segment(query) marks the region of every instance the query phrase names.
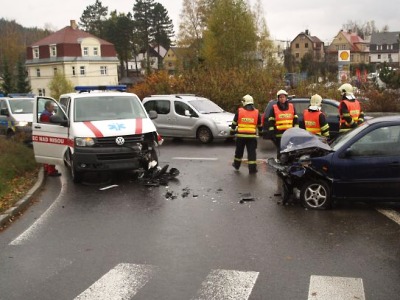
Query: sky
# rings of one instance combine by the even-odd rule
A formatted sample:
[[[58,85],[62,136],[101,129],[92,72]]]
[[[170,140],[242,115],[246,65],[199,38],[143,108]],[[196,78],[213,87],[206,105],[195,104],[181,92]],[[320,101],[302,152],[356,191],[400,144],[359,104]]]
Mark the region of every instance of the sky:
[[[260,0],[262,5],[262,13],[265,19],[272,39],[291,41],[301,32],[308,30],[312,36],[316,36],[325,42],[329,42],[335,37],[342,27],[350,21],[362,25],[369,21],[374,21],[377,29],[381,30],[385,25],[389,25],[389,31],[400,31],[399,5],[397,0],[348,0],[343,2],[332,0],[308,0],[304,1],[286,0]],[[9,20],[14,20],[22,26],[44,28],[49,26],[54,30],[58,30],[70,25],[70,20],[74,20],[78,23],[81,16],[86,7],[94,4],[96,0],[71,0],[67,1],[41,0],[30,1],[22,0],[2,0],[0,17]],[[179,18],[182,8],[182,0],[155,0],[165,7],[174,23],[175,33],[178,33]],[[115,10],[126,13],[131,12],[136,0],[101,0],[102,5],[108,7],[109,12]],[[252,6],[256,0],[248,0]]]

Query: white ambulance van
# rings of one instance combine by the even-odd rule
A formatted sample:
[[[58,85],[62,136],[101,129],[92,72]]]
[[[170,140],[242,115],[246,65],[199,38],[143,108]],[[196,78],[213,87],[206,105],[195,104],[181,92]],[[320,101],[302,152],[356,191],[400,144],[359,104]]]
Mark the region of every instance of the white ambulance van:
[[[158,157],[156,149],[162,143],[162,139],[158,134],[152,120],[158,116],[154,111],[147,113],[137,95],[125,92],[126,86],[81,86],[74,89],[78,92],[61,95],[59,101],[46,97],[41,96],[35,97],[34,110],[34,118],[32,126],[32,140],[36,162],[58,165],[63,163],[69,168],[73,181],[77,183],[82,181],[83,173],[89,171],[93,172],[127,170],[146,170],[158,165]],[[40,117],[47,101],[52,101],[57,108],[55,114],[50,118],[50,122],[41,122]]]

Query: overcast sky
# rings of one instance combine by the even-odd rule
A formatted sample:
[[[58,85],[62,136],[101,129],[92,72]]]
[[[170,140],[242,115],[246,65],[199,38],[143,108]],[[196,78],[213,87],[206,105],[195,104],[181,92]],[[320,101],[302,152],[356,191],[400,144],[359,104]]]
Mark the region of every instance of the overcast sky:
[[[343,25],[351,21],[356,22],[361,25],[373,20],[380,31],[387,24],[390,31],[400,31],[399,0],[349,0],[345,1],[325,0],[309,0],[305,1],[283,0],[261,0],[263,7],[263,12],[272,38],[283,40],[293,40],[299,33],[308,29],[313,36],[317,36],[323,41],[331,41],[337,34]],[[83,12],[88,5],[93,5],[96,0],[69,0],[65,1],[43,0],[28,1],[24,0],[2,0],[0,17],[9,20],[13,20],[25,27],[36,27],[43,28],[48,24],[54,29],[59,30],[70,24],[70,19],[78,22]],[[177,34],[179,17],[182,7],[182,0],[155,0],[165,7],[174,23],[175,30]],[[107,6],[110,11],[115,10],[126,13],[132,12],[134,0],[101,0],[102,6]],[[250,0],[251,5],[256,0]]]

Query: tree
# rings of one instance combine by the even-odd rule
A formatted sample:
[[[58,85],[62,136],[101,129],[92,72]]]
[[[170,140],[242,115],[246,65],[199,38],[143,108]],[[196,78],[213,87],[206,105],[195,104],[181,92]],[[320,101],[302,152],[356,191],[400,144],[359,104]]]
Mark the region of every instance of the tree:
[[[114,44],[117,53],[120,61],[121,71],[121,76],[123,76],[125,72],[123,71],[128,69],[127,63],[132,57],[132,50],[134,27],[134,23],[132,19],[132,16],[129,12],[128,15],[121,13],[118,15],[116,11],[112,11],[109,19],[103,23],[104,37],[110,42]]]
[[[79,26],[83,27],[83,30],[92,34],[99,37],[102,37],[102,27],[103,21],[105,21],[108,14],[108,7],[103,7],[101,1],[96,0],[95,4],[87,6],[85,10],[84,10],[80,19]]]
[[[226,68],[231,68],[243,66],[243,64],[251,61],[254,57],[257,47],[257,32],[254,17],[247,5],[243,0],[219,0],[214,6],[209,17],[206,30],[204,36],[204,44],[202,51],[206,63],[210,66]]]
[[[188,47],[194,45],[200,52],[200,41],[207,26],[206,21],[208,18],[207,12],[210,10],[206,9],[207,6],[203,0],[183,0],[183,6],[182,11],[180,15],[180,19],[178,39],[178,45],[182,47]]]
[[[7,58],[4,58],[3,61],[3,71],[2,75],[3,79],[3,83],[1,85],[3,92],[8,95],[10,93],[11,93],[15,92],[14,88],[14,84],[12,75],[9,68],[9,63]]]
[[[61,72],[57,72],[52,79],[49,84],[50,92],[50,96],[55,99],[59,99],[60,95],[74,91],[74,86],[72,82],[70,80],[66,79],[65,75]]]
[[[273,42],[271,41],[269,32],[264,15],[262,5],[260,0],[257,0],[253,10],[255,20],[257,28],[257,33],[258,37],[257,48],[258,54],[259,52],[264,63],[270,66],[275,62],[273,58]]]
[[[16,82],[17,92],[20,93],[27,93],[31,92],[31,88],[30,84],[28,80],[27,73],[24,65],[22,59],[19,59],[17,65],[17,84]]]
[[[168,14],[168,12],[162,4],[156,3],[154,7],[153,17],[154,37],[153,41],[156,45],[160,45],[167,49],[169,48],[172,42],[172,39],[174,35],[173,23]]]
[[[153,39],[154,41],[154,34],[153,19],[154,7],[155,5],[154,0],[137,0],[133,7],[135,26],[136,27],[138,36],[142,44],[142,48],[146,49],[147,61],[146,65],[147,73],[150,73],[150,60],[148,59],[150,55],[150,44]]]

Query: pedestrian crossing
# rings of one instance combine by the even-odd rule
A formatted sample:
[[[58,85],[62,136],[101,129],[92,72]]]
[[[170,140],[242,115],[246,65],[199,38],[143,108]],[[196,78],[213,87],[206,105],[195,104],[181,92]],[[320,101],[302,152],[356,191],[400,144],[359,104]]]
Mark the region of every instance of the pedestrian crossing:
[[[125,263],[120,263],[101,277],[88,288],[76,297],[74,300],[122,300],[133,299],[140,289],[144,287],[160,270],[157,266]],[[216,269],[211,270],[199,287],[198,292],[189,300],[246,300],[250,298],[253,289],[256,284],[259,272]],[[343,300],[352,299],[365,300],[363,282],[361,278],[322,276],[312,275],[310,278],[309,291],[307,300]]]

